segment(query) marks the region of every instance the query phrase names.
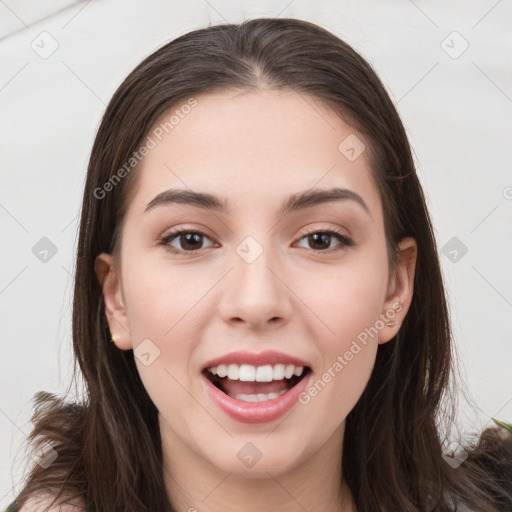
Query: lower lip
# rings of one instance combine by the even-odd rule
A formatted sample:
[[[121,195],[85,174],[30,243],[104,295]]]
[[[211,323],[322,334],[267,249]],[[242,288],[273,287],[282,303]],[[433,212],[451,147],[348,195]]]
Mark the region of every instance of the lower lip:
[[[310,371],[299,383],[282,395],[274,399],[258,402],[247,402],[235,399],[220,390],[205,376],[200,376],[204,379],[207,391],[211,399],[228,415],[233,419],[240,422],[250,424],[271,422],[286,414],[298,401],[298,397],[306,388],[310,378]]]

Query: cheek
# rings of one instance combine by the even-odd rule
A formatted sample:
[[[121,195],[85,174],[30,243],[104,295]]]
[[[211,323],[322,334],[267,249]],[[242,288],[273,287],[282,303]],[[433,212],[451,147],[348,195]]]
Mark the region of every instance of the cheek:
[[[310,325],[316,325],[314,334],[321,356],[322,368],[317,368],[313,379],[303,398],[303,404],[310,404],[317,410],[330,410],[331,413],[326,420],[326,427],[333,429],[346,417],[358,401],[366,386],[371,375],[378,347],[378,329],[383,327],[379,319],[385,299],[387,287],[387,260],[382,249],[368,248],[338,267],[329,270],[329,276],[321,276],[316,287],[309,287],[308,298],[311,309],[318,312],[322,321]]]
[[[143,383],[156,406],[164,410],[169,407],[169,397],[173,396],[172,403],[184,403],[187,399],[182,386],[189,388],[191,384],[188,372],[195,341],[198,337],[193,335],[193,327],[191,321],[197,314],[202,315],[202,298],[211,286],[207,279],[200,281],[198,276],[183,273],[179,268],[173,268],[169,265],[146,265],[142,259],[131,258],[126,260],[124,271],[123,287],[136,364]],[[150,356],[145,359],[141,354],[149,352]],[[149,358],[151,364],[145,364]]]
[[[297,295],[303,300],[305,317],[310,319],[309,324],[314,331],[315,339],[322,344],[322,352],[331,358],[334,352],[338,353],[347,349],[353,339],[376,323],[382,310],[387,291],[387,260],[383,259],[370,251],[357,254],[336,266],[315,269],[314,278],[310,277],[313,273],[303,272],[304,278],[299,277],[295,280],[298,291]]]
[[[212,285],[212,279],[203,273],[186,271],[178,266],[173,266],[169,263],[152,261],[145,264],[143,258],[127,261],[124,271],[123,287],[126,298],[127,313],[134,344],[145,338],[150,338],[163,345],[170,343],[177,334],[186,335],[183,331],[194,316],[201,310],[202,302]]]

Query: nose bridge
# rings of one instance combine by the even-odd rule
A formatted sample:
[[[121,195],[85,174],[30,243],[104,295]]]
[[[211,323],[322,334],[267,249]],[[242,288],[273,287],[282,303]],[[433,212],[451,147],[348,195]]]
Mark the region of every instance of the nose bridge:
[[[247,235],[236,247],[231,261],[233,269],[228,278],[220,303],[220,311],[225,321],[241,320],[254,325],[263,325],[277,318],[284,319],[288,317],[291,308],[289,295],[290,291],[284,283],[286,281],[285,277],[280,275],[282,266],[279,262],[277,247],[271,247],[271,236],[264,235]]]

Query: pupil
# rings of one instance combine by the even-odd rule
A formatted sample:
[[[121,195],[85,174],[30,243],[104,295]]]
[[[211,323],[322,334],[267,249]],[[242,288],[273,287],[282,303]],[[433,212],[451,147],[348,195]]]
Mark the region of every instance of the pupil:
[[[181,236],[181,241],[185,240],[185,245],[188,244],[190,244],[190,240],[194,238],[192,237],[196,237],[196,241],[201,235],[200,235],[196,233],[189,233]],[[195,248],[197,248],[197,244],[194,246],[192,243],[192,249]],[[182,246],[184,246],[183,244],[182,242]]]
[[[330,238],[330,235],[328,234],[312,234],[314,235],[310,235],[310,239],[313,239],[314,243],[317,243],[317,239],[319,238],[323,238],[324,240]],[[327,243],[326,247],[322,247],[324,248],[328,248],[329,247],[329,243]]]

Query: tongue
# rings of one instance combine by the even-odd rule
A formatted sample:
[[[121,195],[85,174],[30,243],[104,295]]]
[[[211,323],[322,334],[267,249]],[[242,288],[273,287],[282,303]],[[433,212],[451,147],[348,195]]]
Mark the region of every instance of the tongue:
[[[285,389],[288,389],[289,385],[286,379],[268,382],[248,382],[236,380],[232,380],[228,378],[222,380],[221,386],[224,392],[231,396],[234,396],[240,394],[256,394],[263,393],[261,394],[278,393]]]

